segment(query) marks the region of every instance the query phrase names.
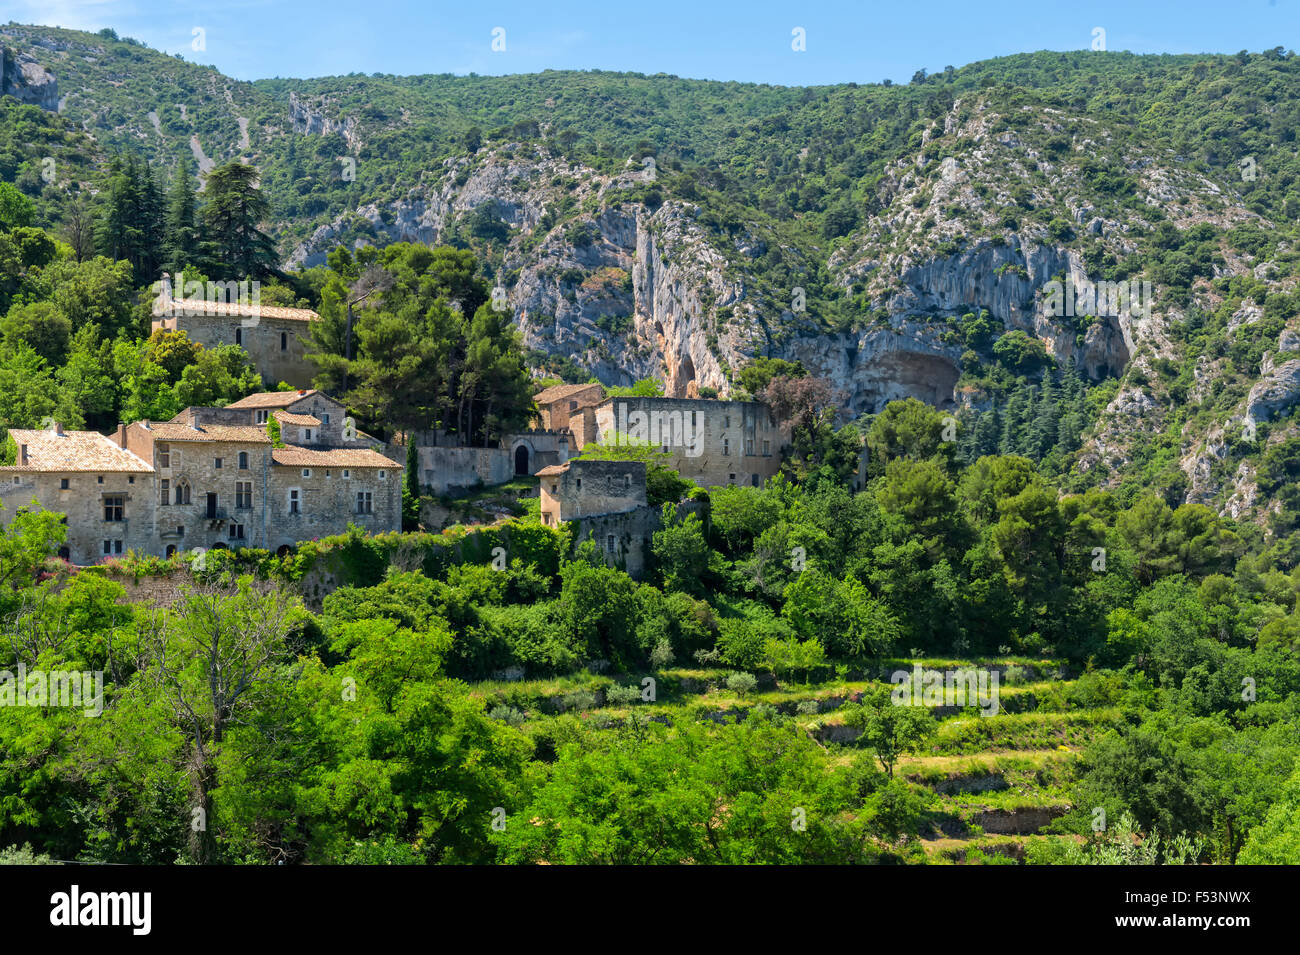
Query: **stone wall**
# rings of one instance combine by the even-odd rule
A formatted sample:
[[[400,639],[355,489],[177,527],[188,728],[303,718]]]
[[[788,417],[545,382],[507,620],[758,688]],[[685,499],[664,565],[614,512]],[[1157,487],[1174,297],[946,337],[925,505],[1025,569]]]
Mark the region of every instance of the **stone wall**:
[[[635,579],[643,579],[650,562],[653,534],[663,527],[661,510],[656,507],[643,505],[621,513],[595,515],[575,520],[574,546],[588,539],[594,540],[601,549],[609,566],[618,567]],[[677,514],[683,518],[689,514],[696,514],[707,524],[709,517],[708,501],[688,501],[677,505]]]
[[[282,381],[298,388],[310,389],[316,369],[306,356],[310,330],[309,323],[298,319],[282,319],[265,316],[256,319],[257,325],[242,324],[239,317],[216,315],[179,315],[154,322],[152,327],[185,331],[191,339],[209,348],[238,344],[243,348],[266,385],[272,389]]]
[[[515,474],[511,450],[500,448],[434,447],[422,446],[417,448],[419,473],[422,488],[433,494],[459,493],[478,486],[498,484],[511,480]],[[398,457],[404,461],[404,450]]]
[[[641,462],[576,459],[567,463],[559,473],[541,474],[540,509],[543,522],[553,526],[583,517],[623,512],[646,505],[646,465]]]
[[[780,470],[783,449],[789,444],[789,432],[778,425],[768,406],[760,402],[740,402],[705,399],[629,398],[617,397],[604,402],[595,410],[595,422],[602,444],[615,443],[615,434],[627,436],[635,443],[647,442],[670,453],[668,465],[701,487],[737,484],[761,485]]]
[[[30,507],[35,499],[38,509],[64,513],[67,517],[67,540],[59,555],[77,564],[93,564],[108,556],[124,556],[129,549],[141,552],[147,549],[153,534],[152,475],[116,473],[62,473],[28,472],[6,478],[7,483],[0,483],[0,524],[11,522],[19,507]],[[122,520],[106,521],[105,497],[122,498]],[[61,485],[63,479],[69,483],[65,490]]]
[[[267,547],[273,550],[303,541],[344,533],[350,522],[367,533],[374,534],[401,529],[401,495],[402,473],[400,469],[317,467],[307,468],[276,464],[271,469],[271,486],[266,501],[269,533]],[[359,513],[357,507],[358,492],[370,494],[371,513]],[[291,508],[291,493],[298,490],[299,510],[294,514]]]

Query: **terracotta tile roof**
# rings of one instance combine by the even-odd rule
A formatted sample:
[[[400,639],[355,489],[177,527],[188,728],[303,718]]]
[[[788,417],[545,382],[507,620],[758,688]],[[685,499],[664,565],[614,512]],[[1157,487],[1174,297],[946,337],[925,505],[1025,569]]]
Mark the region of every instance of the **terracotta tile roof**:
[[[298,401],[318,393],[315,389],[302,390],[265,392],[253,394],[225,406],[229,408],[255,408],[259,409],[280,408],[285,408]]]
[[[319,316],[314,310],[236,302],[220,302],[197,299],[173,299],[168,302],[155,303],[154,314],[159,317],[188,316],[214,316],[270,318],[308,322],[318,320]]]
[[[276,410],[274,414],[276,418],[280,423],[300,426],[313,427],[317,427],[321,425],[321,421],[315,416],[306,414],[296,414],[281,410]]]
[[[272,453],[273,463],[278,466],[303,467],[328,467],[401,469],[401,465],[371,449],[344,448],[323,450],[317,450],[294,446],[274,449]]]
[[[565,464],[553,465],[545,467],[536,472],[535,476],[541,477],[550,476],[554,476],[568,472],[568,463]]]
[[[196,428],[180,422],[152,422],[141,423],[142,428],[147,423],[148,431],[157,440],[175,442],[233,442],[266,444],[271,442],[264,429],[256,426],[222,425],[212,424],[200,425]]]
[[[58,434],[50,430],[11,429],[9,433],[17,447],[27,446],[28,464],[22,465],[20,456],[18,464],[0,470],[27,472],[67,472],[152,473],[154,469],[151,465],[133,453],[120,447],[107,437],[93,431],[68,431]]]
[[[546,389],[534,396],[534,401],[541,405],[547,405],[570,397],[587,389],[600,386],[596,383],[573,385],[558,385]],[[603,387],[600,392],[603,394]]]

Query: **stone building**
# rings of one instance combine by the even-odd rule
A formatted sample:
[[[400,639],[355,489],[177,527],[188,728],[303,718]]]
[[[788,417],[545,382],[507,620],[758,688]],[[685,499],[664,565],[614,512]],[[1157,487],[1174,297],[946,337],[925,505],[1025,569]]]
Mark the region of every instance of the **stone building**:
[[[628,443],[651,446],[669,454],[667,465],[701,487],[746,484],[759,487],[779,471],[783,453],[790,441],[789,429],[779,425],[770,407],[761,402],[748,402],[654,397],[614,397],[587,411],[594,420],[594,428],[604,446]]]
[[[16,446],[16,465],[0,469],[0,500],[30,504],[68,515],[68,559],[81,564],[131,551],[162,556],[196,548],[257,547],[282,551],[301,541],[341,533],[352,523],[371,533],[400,530],[402,465],[375,450],[373,439],[350,432],[340,404],[324,394],[303,392],[258,394],[226,408],[187,408],[170,422],[140,421],[120,428],[112,439],[90,432],[11,432]],[[271,414],[280,422],[283,447],[275,447],[265,427]]]
[[[584,409],[595,408],[604,398],[604,388],[598,383],[583,384],[554,386],[546,389],[534,396],[534,400],[539,410],[536,422],[537,429],[545,431],[570,431],[581,436]]]
[[[543,523],[552,526],[593,515],[625,512],[646,505],[646,466],[643,462],[575,459],[564,464],[546,467],[536,473],[540,480],[540,512]]]
[[[19,508],[33,506],[67,515],[67,539],[58,556],[82,565],[131,551],[147,551],[153,532],[154,469],[149,462],[97,432],[65,431],[57,424],[47,431],[13,429],[8,433],[15,446],[15,464],[0,469],[0,525],[12,520]]]
[[[263,305],[238,301],[208,301],[200,299],[160,299],[154,305],[153,330],[185,331],[190,339],[208,348],[224,345],[239,345],[244,349],[261,378],[270,388],[282,382],[301,388],[309,388],[316,372],[312,363],[306,358],[312,322],[319,320],[319,315],[313,310]]]

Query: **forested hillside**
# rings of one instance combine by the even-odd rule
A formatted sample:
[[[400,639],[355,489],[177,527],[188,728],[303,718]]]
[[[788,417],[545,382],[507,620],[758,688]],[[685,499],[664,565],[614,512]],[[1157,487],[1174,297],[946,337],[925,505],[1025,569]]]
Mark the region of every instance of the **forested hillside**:
[[[261,303],[317,310],[308,344],[316,385],[344,403],[360,428],[407,451],[402,533],[304,540],[288,553],[130,554],[78,569],[56,558],[68,529],[60,514],[23,507],[0,514],[0,668],[100,673],[105,689],[94,719],[45,699],[20,705],[0,677],[0,859],[124,863],[1275,863],[1300,861],[1300,263],[1297,57],[1281,49],[1233,55],[1024,54],[913,77],[912,83],[790,88],[614,73],[235,80],[119,36],[6,24],[0,43],[0,464],[19,462],[11,428],[100,429],[236,400],[264,387],[242,346],[206,347],[150,324],[160,274],[259,283]],[[765,399],[792,434],[779,475],[763,487],[693,488],[648,448],[585,451],[646,461],[648,502],[663,509],[640,580],[574,528],[541,523],[537,478],[435,499],[420,483],[415,434],[482,448],[528,425],[543,386],[596,379],[622,394]],[[897,672],[951,681],[968,670],[994,682],[995,697],[899,706]],[[1074,291],[1100,282],[1124,298],[1075,306]]]

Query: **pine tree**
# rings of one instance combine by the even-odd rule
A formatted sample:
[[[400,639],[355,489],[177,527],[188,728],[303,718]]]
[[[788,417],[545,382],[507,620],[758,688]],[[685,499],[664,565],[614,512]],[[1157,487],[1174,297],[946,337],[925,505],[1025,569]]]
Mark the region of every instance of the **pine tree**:
[[[182,159],[174,172],[168,196],[168,204],[165,223],[164,261],[166,267],[174,276],[185,267],[195,262],[198,250],[198,237],[196,185],[188,160]]]

